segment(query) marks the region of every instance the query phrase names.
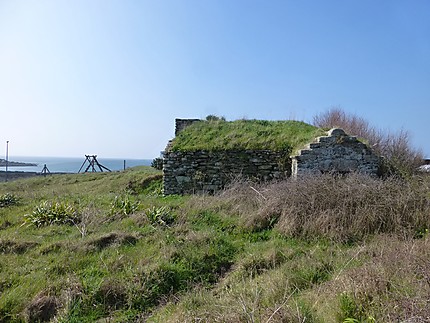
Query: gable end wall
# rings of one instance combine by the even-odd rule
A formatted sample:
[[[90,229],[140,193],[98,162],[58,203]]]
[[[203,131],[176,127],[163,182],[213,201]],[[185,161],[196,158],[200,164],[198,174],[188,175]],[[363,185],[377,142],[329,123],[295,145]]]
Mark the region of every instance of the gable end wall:
[[[318,137],[315,143],[309,144],[307,148],[300,151],[297,155],[292,157],[292,170],[293,176],[299,176],[305,174],[314,174],[327,173],[331,172],[344,174],[352,172],[357,172],[374,176],[379,174],[381,159],[371,151],[368,146],[359,141],[356,137],[347,135],[342,129],[333,129],[329,131],[328,136]]]

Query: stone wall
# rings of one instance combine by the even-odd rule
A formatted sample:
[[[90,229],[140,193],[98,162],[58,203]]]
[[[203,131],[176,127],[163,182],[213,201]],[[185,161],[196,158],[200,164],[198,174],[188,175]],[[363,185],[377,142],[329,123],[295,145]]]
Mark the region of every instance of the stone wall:
[[[344,174],[351,172],[357,172],[372,175],[378,175],[380,167],[380,158],[371,151],[368,146],[359,141],[356,137],[347,135],[342,129],[333,129],[328,132],[328,136],[318,137],[315,143],[309,144],[307,148],[300,151],[297,155],[292,157],[292,172],[293,176],[299,176],[303,174],[325,173],[330,172]]]
[[[187,194],[211,192],[215,192],[221,190],[230,182],[238,178],[250,178],[254,180],[262,180],[266,181],[275,179],[279,179],[291,176],[291,160],[287,152],[263,150],[253,151],[247,150],[245,151],[224,151],[210,152],[206,151],[186,152],[175,152],[167,151],[164,153],[163,166],[163,186],[165,195],[178,194]]]
[[[176,137],[179,133],[181,131],[192,124],[199,121],[203,121],[200,119],[177,119],[179,118],[175,119],[175,135]]]

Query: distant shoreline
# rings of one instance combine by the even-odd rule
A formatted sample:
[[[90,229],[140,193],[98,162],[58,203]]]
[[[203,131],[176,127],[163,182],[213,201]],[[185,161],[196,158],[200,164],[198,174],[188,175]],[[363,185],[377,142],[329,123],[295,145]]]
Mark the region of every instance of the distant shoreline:
[[[77,173],[81,167],[88,167],[89,163],[85,159],[72,157],[52,157],[18,156],[13,156],[9,159],[28,165],[23,167],[18,166],[14,166],[10,163],[8,163],[8,171],[18,171],[42,173],[45,164],[50,173]],[[120,170],[136,166],[150,166],[152,161],[148,159],[132,159],[128,160],[122,159],[98,158],[99,163],[113,171]],[[0,163],[0,171],[5,171],[5,163]],[[27,166],[29,165],[37,165],[35,166]],[[124,160],[126,161],[124,166]]]
[[[8,167],[23,167],[30,166],[28,167],[35,166],[39,166],[35,163],[28,163],[24,162],[8,161],[7,164],[5,159],[0,159],[0,167],[6,167],[6,163]]]

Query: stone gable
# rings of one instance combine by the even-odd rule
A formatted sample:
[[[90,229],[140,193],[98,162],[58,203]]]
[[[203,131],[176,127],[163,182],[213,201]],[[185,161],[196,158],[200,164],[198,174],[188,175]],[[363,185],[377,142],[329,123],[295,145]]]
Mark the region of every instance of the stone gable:
[[[327,136],[317,137],[315,143],[311,143],[304,149],[300,150],[296,156],[292,156],[292,172],[293,176],[299,176],[303,174],[311,174],[326,173],[330,172],[344,174],[352,172],[357,172],[372,175],[378,175],[380,164],[380,157],[374,154],[370,148],[355,137],[347,135],[342,129],[330,129]]]

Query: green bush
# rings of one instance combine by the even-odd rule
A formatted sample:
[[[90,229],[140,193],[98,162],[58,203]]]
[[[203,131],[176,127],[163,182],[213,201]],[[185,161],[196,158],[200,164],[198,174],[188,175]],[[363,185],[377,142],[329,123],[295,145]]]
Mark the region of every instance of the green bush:
[[[6,207],[18,204],[19,198],[13,194],[7,193],[6,193],[0,196],[0,207]]]
[[[32,213],[24,215],[26,223],[38,227],[46,225],[61,224],[67,224],[72,225],[77,223],[80,221],[80,217],[79,213],[75,208],[75,207],[65,202],[53,202],[45,201],[38,205]]]

